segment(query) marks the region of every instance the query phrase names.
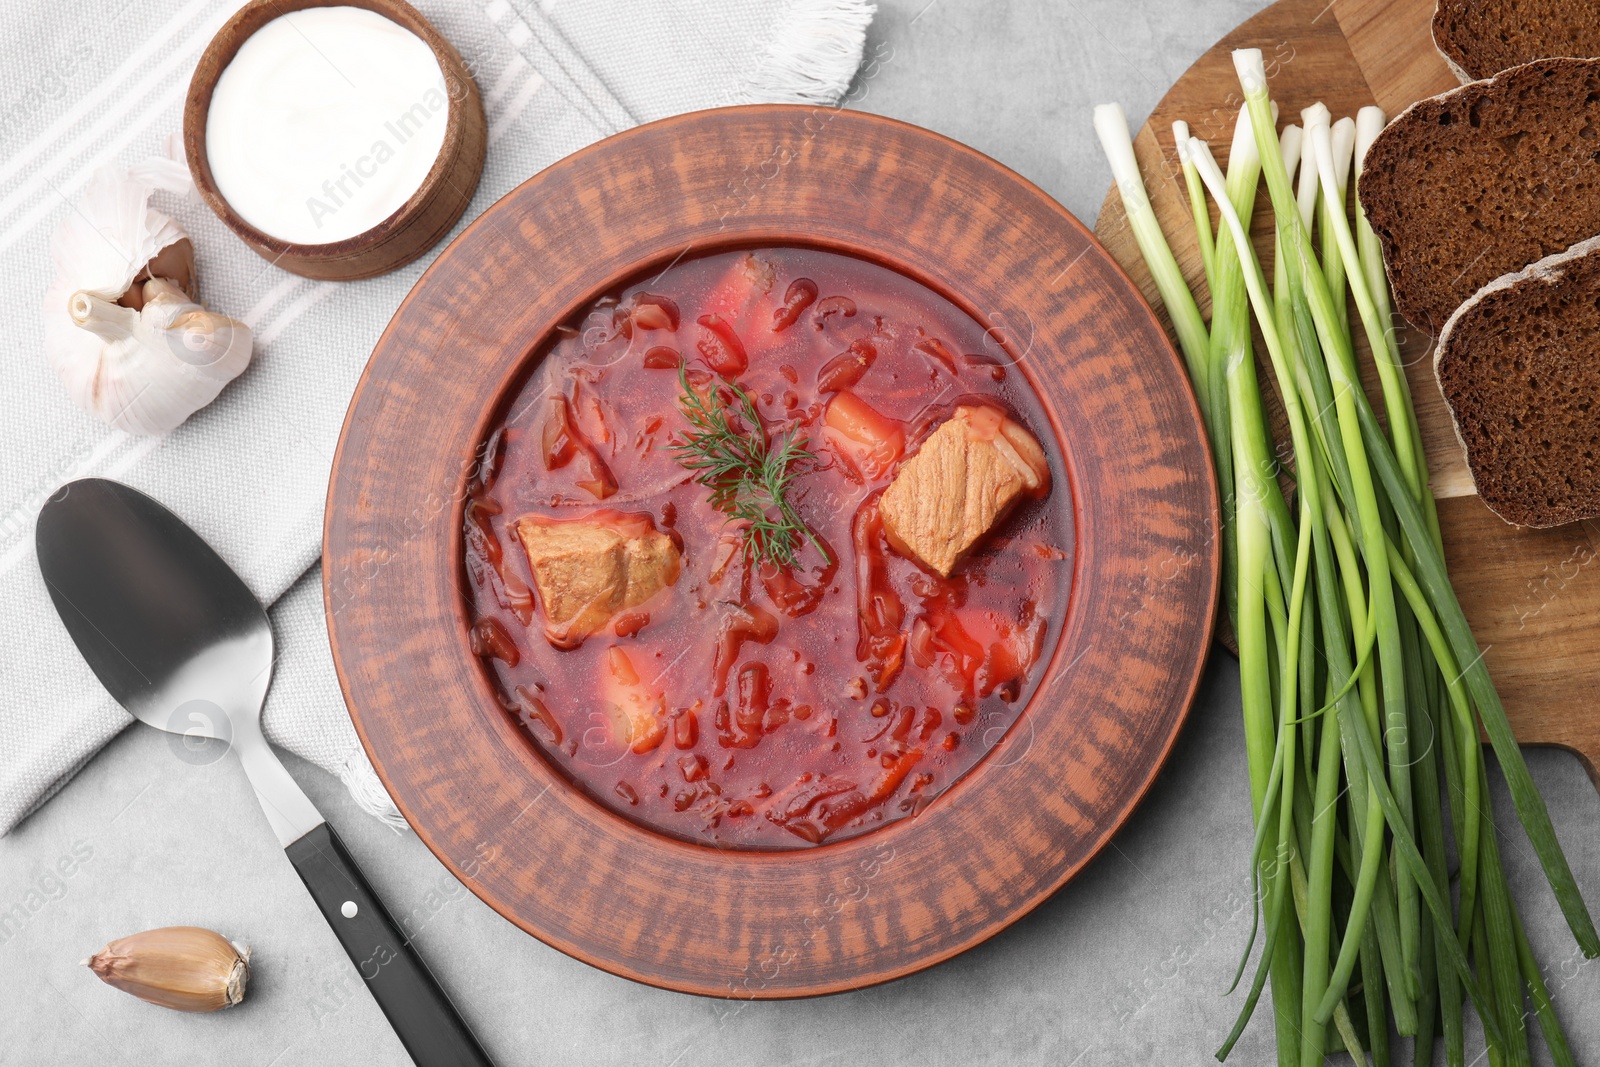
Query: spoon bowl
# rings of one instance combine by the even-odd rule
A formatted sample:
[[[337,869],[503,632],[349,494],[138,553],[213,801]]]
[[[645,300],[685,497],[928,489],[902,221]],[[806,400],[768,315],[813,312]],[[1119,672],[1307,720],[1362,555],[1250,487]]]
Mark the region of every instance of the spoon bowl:
[[[227,700],[220,709],[230,720],[238,714],[257,718],[270,680],[274,645],[267,615],[251,591],[199,535],[154,499],[116,482],[86,478],[66,485],[42,507],[37,528],[38,559],[55,605],[88,664],[114,698],[141,721],[164,730],[193,735],[200,731],[176,712],[196,700]],[[226,738],[227,727],[214,723],[202,736]]]
[[[274,661],[273,635],[266,612],[250,589],[204,539],[159,502],[127,486],[104,479],[83,479],[64,486],[42,507],[36,531],[38,561],[56,609],[88,664],[112,696],[140,721],[171,733],[224,740],[238,752],[273,828],[285,847],[324,821],[268,748],[259,723]]]

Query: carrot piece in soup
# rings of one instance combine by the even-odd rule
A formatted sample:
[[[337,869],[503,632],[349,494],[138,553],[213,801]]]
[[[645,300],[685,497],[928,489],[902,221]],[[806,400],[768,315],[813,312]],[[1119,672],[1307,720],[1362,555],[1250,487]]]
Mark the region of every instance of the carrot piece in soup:
[[[607,650],[606,669],[602,676],[602,687],[616,740],[637,754],[654,750],[666,736],[666,719],[664,698],[644,684],[626,652],[617,646]]]
[[[903,454],[905,441],[903,428],[900,423],[879,413],[854,393],[846,389],[836,393],[829,402],[824,415],[824,439],[857,480],[874,481],[884,476]]]

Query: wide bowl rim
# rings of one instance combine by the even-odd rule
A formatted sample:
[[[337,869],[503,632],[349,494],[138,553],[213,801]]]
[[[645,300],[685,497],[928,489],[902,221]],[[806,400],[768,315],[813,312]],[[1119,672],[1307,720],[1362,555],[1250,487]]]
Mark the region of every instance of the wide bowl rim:
[[[1135,324],[1179,388],[1176,398],[1196,434],[1184,444],[1197,462],[1203,528],[1191,562],[1198,563],[1198,592],[1205,602],[1183,639],[1190,658],[1173,670],[1172,718],[1137,779],[1120,794],[1116,816],[1099,825],[1072,864],[1041,880],[1005,915],[962,937],[891,967],[865,974],[841,974],[798,987],[737,989],[691,976],[668,977],[634,966],[627,957],[603,956],[543,926],[468,870],[419,818],[405,785],[392,776],[363,718],[341,646],[334,569],[324,568],[324,597],[336,670],[358,734],[382,781],[424,843],[473,892],[517,926],[568,955],[635,981],[702,995],[778,999],[834,993],[894,979],[934,965],[980,943],[1020,919],[1090,863],[1143,800],[1173,748],[1202,680],[1210,646],[1220,579],[1220,556],[1216,534],[1218,503],[1209,447],[1183,366],[1156,317],[1127,276],[1080,222],[1032,183],[966,145],[906,123],[867,114],[794,105],[748,105],[677,116],[638,127],[589,146],[525,182],[467,226],[417,282],[380,339],[354,393],[334,459],[325,518],[324,548],[328,558],[339,561],[340,514],[337,507],[352,429],[367,394],[374,389],[380,354],[395,340],[392,335],[444,260],[488,230],[519,196],[554,182],[551,172],[579,173],[637,137],[679,132],[708,123],[789,119],[824,112],[830,125],[848,115],[840,129],[875,130],[947,152],[1027,197],[1085,244],[1078,258],[1094,253],[1098,269],[1129,303]],[[856,854],[920,831],[922,818],[910,819],[816,850],[715,852],[659,833],[614,814],[573,788],[585,804],[633,832],[693,853],[752,866],[813,863],[826,852]],[[1027,372],[1051,420],[1070,472],[1074,457],[1052,401],[1030,367]],[[1073,476],[1073,523],[1078,527],[1073,566],[1080,569],[1089,557],[1076,480]],[[541,349],[526,344],[495,389],[495,397],[525,372],[525,364]],[[1046,670],[1054,674],[1066,649],[1071,608]],[[913,277],[968,309],[973,303],[914,272]],[[1047,686],[1042,683],[1017,721],[1032,715]],[[488,414],[481,410],[473,420],[471,442],[476,444]],[[982,763],[946,792],[947,797],[982,774]],[[456,499],[447,511],[452,529],[458,528],[461,502]],[[561,320],[557,315],[541,326],[541,339]],[[457,634],[449,635],[464,659],[468,654]],[[617,276],[637,273],[638,258]],[[1076,576],[1068,603],[1078,597]]]

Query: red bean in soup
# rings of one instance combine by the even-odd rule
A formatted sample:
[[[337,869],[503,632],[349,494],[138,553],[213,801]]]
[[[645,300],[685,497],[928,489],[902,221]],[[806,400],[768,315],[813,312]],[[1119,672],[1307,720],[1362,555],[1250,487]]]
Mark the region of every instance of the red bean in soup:
[[[779,248],[694,258],[600,300],[550,347],[484,444],[462,531],[474,621],[469,637],[506,707],[554,764],[598,802],[657,831],[722,848],[796,848],[842,839],[919,813],[999,742],[1027,702],[1055,640],[1069,590],[1072,531],[1058,448],[1026,378],[980,323],[920,283],[873,263],[818,250]],[[802,528],[779,530],[788,566],[759,551],[758,529],[718,508],[707,482],[689,467],[685,386],[728,415],[731,430],[807,450],[787,463],[784,497]],[[747,426],[740,393],[750,398],[762,426]]]

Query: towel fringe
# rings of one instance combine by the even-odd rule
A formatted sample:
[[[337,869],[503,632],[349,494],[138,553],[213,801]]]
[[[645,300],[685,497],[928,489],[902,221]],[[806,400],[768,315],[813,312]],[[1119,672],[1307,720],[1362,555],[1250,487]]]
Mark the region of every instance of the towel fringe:
[[[408,825],[378,777],[364,749],[358,746],[338,769],[337,775],[361,808],[398,833],[408,829]]]
[[[875,5],[865,0],[794,0],[785,16],[778,22],[756,65],[744,79],[741,103],[790,103],[835,104],[845,94],[862,60],[867,29],[876,12]]]

